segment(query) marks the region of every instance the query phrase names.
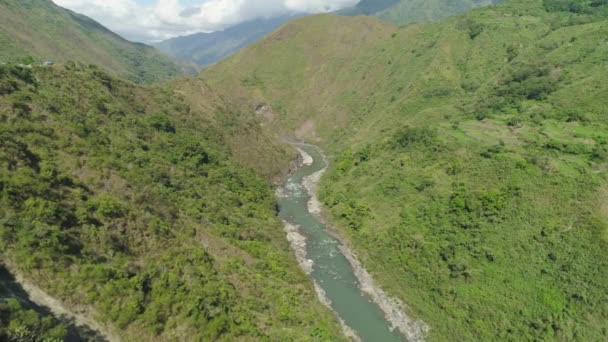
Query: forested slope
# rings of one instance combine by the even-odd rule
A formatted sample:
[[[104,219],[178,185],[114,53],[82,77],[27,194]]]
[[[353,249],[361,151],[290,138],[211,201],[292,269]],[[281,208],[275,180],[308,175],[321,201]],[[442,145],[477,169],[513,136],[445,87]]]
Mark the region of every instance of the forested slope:
[[[296,263],[276,215],[276,202],[268,182],[235,157],[232,135],[251,135],[263,139],[259,125],[231,108],[199,82],[191,80],[190,89],[198,90],[198,103],[188,103],[183,82],[180,90],[165,85],[143,88],[113,77],[97,67],[68,62],[65,66],[28,68],[9,65],[0,65],[0,256],[5,264],[65,303],[112,327],[126,340],[339,340],[341,332],[331,313],[316,300],[312,285]],[[15,337],[24,331],[32,333],[29,337],[60,336],[64,331],[50,320],[38,323],[36,316],[19,308],[15,301],[1,302],[0,337]],[[262,154],[283,156],[285,167],[290,154],[271,144],[256,147]]]
[[[431,340],[575,340],[598,341],[608,339],[607,274],[608,221],[606,180],[608,131],[607,8],[605,1],[512,0],[436,24],[397,27],[361,18],[316,16],[291,23],[261,42],[206,71],[200,76],[214,87],[239,94],[243,106],[272,105],[272,115],[265,115],[268,125],[287,134],[298,134],[325,147],[333,158],[330,173],[322,180],[321,196],[338,228],[349,237],[355,250],[383,287],[409,304],[413,314],[431,325]]]
[[[38,64],[49,60],[61,63],[76,61],[99,65],[115,74],[123,76],[137,82],[146,83],[168,79],[182,73],[179,67],[171,60],[152,47],[144,44],[129,42],[90,18],[57,6],[50,0],[0,0],[0,62],[18,62],[26,64],[33,63]]]

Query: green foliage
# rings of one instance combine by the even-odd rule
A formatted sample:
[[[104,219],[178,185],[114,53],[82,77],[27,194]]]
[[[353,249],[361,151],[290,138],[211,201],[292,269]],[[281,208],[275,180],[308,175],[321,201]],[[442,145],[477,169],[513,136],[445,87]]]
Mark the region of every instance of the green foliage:
[[[486,113],[494,111],[508,112],[513,111],[518,112],[522,112],[522,102],[528,100],[542,101],[558,89],[559,77],[556,69],[546,63],[541,63],[537,62],[532,64],[524,63],[517,63],[513,64],[498,86],[494,90],[494,94],[481,99],[477,110],[482,113]]]
[[[157,130],[162,132],[171,133],[176,133],[175,128],[171,121],[170,120],[169,116],[165,113],[158,113],[150,117],[150,125]]]
[[[608,9],[606,8],[608,5],[608,1],[604,0],[543,0],[544,8],[548,11],[555,11],[570,12],[580,14],[608,15]]]
[[[478,36],[483,32],[484,28],[483,24],[472,20],[468,20],[470,21],[467,21],[465,27],[469,36],[470,39],[474,39]]]
[[[337,215],[347,227],[351,229],[356,230],[360,229],[364,222],[364,220],[370,217],[370,212],[369,207],[363,204],[359,203],[355,200],[348,200],[348,201],[341,203],[336,204],[334,209]]]
[[[382,0],[362,0],[357,5],[352,8],[348,8],[338,12],[344,15],[372,15],[396,24],[420,23],[437,21],[452,16],[464,13],[476,7],[486,6],[499,1],[485,0]]]
[[[150,46],[139,43],[131,43],[89,18],[62,8],[47,0],[26,1],[16,0],[5,0],[0,3],[0,62],[11,62],[29,65],[36,65],[48,60],[52,60],[60,64],[75,61],[100,65],[114,74],[118,74],[138,83],[150,83],[168,79],[183,73],[176,63]],[[0,95],[3,87],[0,83]]]
[[[276,35],[286,39],[269,39],[201,73],[213,86],[249,95],[252,102],[282,103],[285,112],[271,123],[272,130],[286,135],[296,130],[312,141],[319,141],[332,157],[330,169],[320,184],[320,196],[340,231],[348,237],[362,261],[386,291],[407,303],[413,315],[429,324],[431,341],[607,340],[606,274],[601,270],[607,266],[608,214],[606,207],[606,142],[608,137],[606,60],[608,33],[601,2],[580,1],[584,6],[601,5],[583,10],[547,10],[543,0],[511,0],[439,23],[397,27],[362,18],[309,17],[287,26]],[[255,72],[263,86],[242,87],[240,79]],[[428,0],[420,9],[427,9],[437,2]]]
[[[0,339],[7,342],[18,341],[31,341],[54,342],[63,341],[67,332],[65,326],[57,322],[52,317],[42,317],[32,310],[24,309],[18,300],[10,298],[8,299],[0,299]]]
[[[557,89],[557,82],[559,81],[556,77],[551,75],[552,68],[546,64],[524,65],[514,65],[510,75],[503,81],[501,86],[497,91],[497,95],[503,98],[518,97],[522,97],[529,100],[543,100],[550,94]]]
[[[109,219],[113,218],[117,218],[123,215],[125,210],[124,204],[119,200],[108,194],[103,194],[98,200],[93,202],[92,204],[96,209],[96,214],[101,218]]]
[[[229,112],[220,104],[206,104],[202,107],[224,117],[222,121],[212,120],[214,114],[194,109],[181,97],[166,87],[143,88],[110,76],[96,67],[74,63],[68,67],[35,67],[26,71],[7,65],[0,65],[0,82],[12,85],[11,92],[0,97],[0,211],[0,256],[7,259],[46,291],[68,303],[93,307],[100,320],[117,327],[126,340],[178,339],[211,340],[312,340],[312,336],[326,336],[328,340],[339,339],[340,330],[329,312],[315,300],[314,290],[292,256],[277,218],[274,194],[267,182],[237,161],[225,140],[231,125],[239,127],[240,116]],[[6,334],[56,337],[59,330],[38,318],[25,322],[8,315],[0,326],[0,340]]]
[[[437,131],[431,128],[426,127],[420,128],[416,128],[406,127],[399,132],[396,136],[396,143],[401,147],[407,147],[418,144],[429,146],[436,142],[437,135]]]

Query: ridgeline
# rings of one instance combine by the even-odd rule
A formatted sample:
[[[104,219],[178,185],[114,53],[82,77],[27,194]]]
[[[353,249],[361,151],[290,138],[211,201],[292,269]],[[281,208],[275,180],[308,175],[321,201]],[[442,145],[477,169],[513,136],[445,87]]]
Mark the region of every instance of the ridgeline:
[[[431,325],[429,340],[605,340],[607,336],[606,277],[608,233],[606,202],[606,179],[608,131],[605,109],[608,103],[606,2],[511,0],[438,23],[397,27],[372,19],[321,15],[293,21],[259,43],[201,73],[214,89],[238,94],[243,107],[267,104],[266,124],[276,131],[300,136],[324,147],[333,156],[331,169],[321,182],[320,193],[332,219],[349,239],[364,265],[388,293],[410,305],[411,314]]]

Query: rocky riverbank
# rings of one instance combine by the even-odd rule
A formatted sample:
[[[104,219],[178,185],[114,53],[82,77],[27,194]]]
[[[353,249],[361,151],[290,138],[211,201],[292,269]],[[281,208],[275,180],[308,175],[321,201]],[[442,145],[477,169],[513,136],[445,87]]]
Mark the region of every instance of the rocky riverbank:
[[[429,328],[424,322],[418,321],[411,318],[406,314],[406,305],[397,299],[389,296],[380,288],[376,286],[374,280],[361,264],[356,256],[348,246],[344,238],[339,235],[335,230],[331,228],[323,214],[322,205],[317,196],[317,189],[319,181],[327,169],[328,162],[325,160],[326,167],[319,171],[303,179],[303,185],[310,197],[308,204],[308,210],[325,224],[330,234],[336,238],[340,243],[340,249],[351,265],[360,284],[361,291],[367,294],[380,308],[384,313],[387,320],[392,324],[392,328],[397,330],[405,336],[408,341],[423,341],[425,336],[428,332]],[[309,154],[298,148],[302,160],[306,160],[312,163],[312,158]]]

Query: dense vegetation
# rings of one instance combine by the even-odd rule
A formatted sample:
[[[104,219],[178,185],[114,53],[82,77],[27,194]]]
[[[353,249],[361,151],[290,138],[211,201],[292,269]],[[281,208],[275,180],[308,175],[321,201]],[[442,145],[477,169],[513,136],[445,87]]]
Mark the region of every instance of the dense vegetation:
[[[4,299],[0,298],[0,340],[5,341],[33,341],[56,342],[63,341],[66,335],[66,329],[62,324],[56,321],[51,316],[42,317],[33,310],[24,309],[20,302],[14,298],[10,298]]]
[[[603,1],[513,0],[440,23],[395,27],[368,19],[319,16],[293,22],[263,41],[201,74],[213,86],[248,98],[249,103],[271,103],[274,111],[267,124],[280,132],[298,134],[325,147],[332,158],[332,169],[322,181],[320,194],[337,226],[351,241],[354,249],[384,288],[410,305],[412,314],[431,325],[430,340],[555,340],[602,341],[608,339],[608,276],[604,271],[608,265],[608,194],[606,172],[608,165],[608,102],[606,5]]]
[[[167,79],[180,74],[181,70],[175,63],[151,47],[140,43],[131,43],[89,18],[62,8],[56,5],[50,0],[0,0],[0,62],[18,62],[39,64],[48,60],[64,63],[71,60],[97,64],[116,74],[124,76],[135,82],[146,83]]]
[[[36,67],[0,66],[0,255],[6,264],[70,306],[90,308],[89,314],[112,327],[127,340],[148,340],[157,337],[167,340],[339,340],[340,329],[330,314],[316,299],[311,285],[291,254],[276,214],[276,203],[268,183],[238,161],[231,150],[229,134],[259,130],[259,123],[251,123],[210,93],[199,93],[198,103],[186,103],[185,90],[176,91],[165,86],[142,88],[113,77],[95,66],[67,63],[65,67]],[[47,328],[44,336],[59,336],[60,329],[18,308],[14,300],[2,304],[2,334],[18,326],[35,329]],[[261,153],[272,153],[260,146]]]
[[[420,23],[431,22],[446,18],[455,15],[465,13],[473,8],[480,7],[502,2],[504,0],[362,0],[356,6],[337,12],[341,15],[365,15],[374,16],[386,21],[398,24]]]

